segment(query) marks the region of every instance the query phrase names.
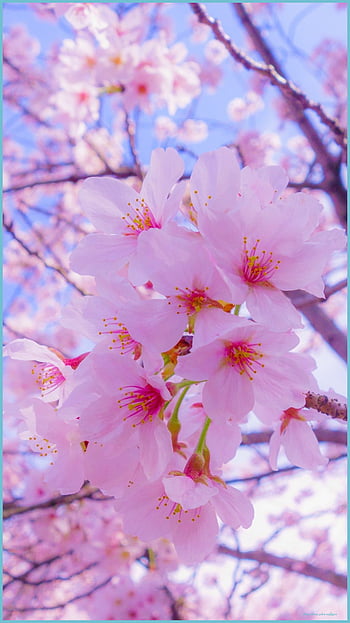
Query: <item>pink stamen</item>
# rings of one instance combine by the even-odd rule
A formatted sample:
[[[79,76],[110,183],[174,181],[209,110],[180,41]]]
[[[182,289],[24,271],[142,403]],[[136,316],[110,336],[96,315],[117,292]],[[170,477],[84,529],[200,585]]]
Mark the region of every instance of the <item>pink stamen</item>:
[[[186,287],[184,290],[182,290],[176,287],[175,289],[179,292],[175,297],[178,302],[178,310],[184,309],[182,310],[189,315],[191,315],[198,312],[202,309],[206,307],[221,307],[219,303],[207,296],[208,287],[202,288],[191,289]],[[177,313],[181,313],[179,310]],[[171,302],[169,300],[169,305]]]
[[[260,367],[262,368],[265,366],[259,361],[264,355],[258,351],[253,347],[257,346],[261,346],[261,343],[254,344],[250,344],[243,342],[236,342],[234,343],[229,343],[225,349],[225,362],[238,370],[240,375],[246,374],[250,380],[254,380],[252,374],[256,374],[256,367]]]
[[[136,386],[127,386],[119,389],[129,391],[124,391],[124,397],[117,401],[120,408],[125,408],[131,413],[123,418],[123,422],[133,417],[135,419],[133,426],[153,421],[153,416],[158,414],[164,403],[164,401],[158,390],[148,384],[144,387]]]

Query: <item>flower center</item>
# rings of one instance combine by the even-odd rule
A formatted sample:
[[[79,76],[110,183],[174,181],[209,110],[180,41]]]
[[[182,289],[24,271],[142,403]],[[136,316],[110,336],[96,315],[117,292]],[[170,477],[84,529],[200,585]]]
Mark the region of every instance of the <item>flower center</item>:
[[[27,438],[34,443],[34,450],[44,457],[51,455],[54,458],[52,455],[58,454],[58,450],[55,443],[50,442],[47,438],[43,438],[35,434],[33,434]],[[54,462],[49,463],[52,465]]]
[[[143,424],[147,422],[152,422],[154,415],[158,414],[164,403],[164,401],[159,392],[155,388],[148,384],[144,387],[136,386],[128,386],[120,388],[119,389],[124,392],[124,397],[117,401],[119,408],[122,408],[130,412],[124,416],[123,421],[127,421],[130,417],[134,419],[132,426],[134,427],[139,424]]]
[[[192,522],[194,522],[201,517],[200,516],[201,507],[193,509],[185,510],[182,508],[181,504],[170,501],[169,497],[165,494],[158,497],[155,509],[158,511],[164,511],[166,520],[175,519],[178,524],[182,523],[183,519],[187,519],[190,518]]]
[[[131,337],[127,329],[123,323],[119,322],[116,316],[109,318],[103,318],[104,328],[109,330],[97,332],[100,335],[113,335],[112,344],[108,349],[119,349],[122,354],[132,352],[136,355],[140,356],[140,344]]]
[[[140,95],[144,95],[147,94],[148,90],[148,89],[146,85],[141,83],[137,86],[137,90]]]
[[[295,419],[301,421],[306,421],[306,419],[300,414],[299,410],[291,407],[283,412],[283,414],[281,418],[282,422],[281,423],[280,432],[283,433],[286,429],[292,419]]]
[[[51,363],[40,362],[33,365],[32,374],[37,376],[35,383],[39,386],[42,397],[45,397],[59,387],[66,379],[63,373],[59,369],[58,367]],[[62,354],[55,349],[51,348],[52,351],[61,359],[66,366],[70,366],[74,370],[76,369],[89,353],[84,353],[74,358],[64,358]]]
[[[178,293],[175,297],[178,309],[177,314],[181,313],[181,310],[190,315],[198,313],[201,309],[211,307],[222,308],[222,305],[217,301],[207,296],[208,287],[192,289],[186,287],[184,290],[177,287],[175,289]]]
[[[235,343],[229,343],[225,349],[225,363],[236,369],[240,375],[246,374],[250,380],[254,380],[252,375],[256,374],[256,368],[259,367],[263,368],[265,366],[259,361],[264,355],[253,347],[257,346],[260,347],[262,343],[250,344],[242,342],[237,342]]]
[[[59,387],[66,379],[62,373],[54,364],[48,363],[34,363],[32,370],[32,374],[35,375],[36,373],[36,379],[35,381],[39,388],[41,392],[42,397],[45,397]]]
[[[258,284],[267,286],[271,285],[269,281],[273,276],[275,270],[279,269],[280,260],[274,261],[273,257],[273,253],[258,249],[260,241],[260,239],[256,239],[255,243],[250,250],[247,247],[247,237],[243,236],[243,244],[242,263],[241,274],[246,282],[249,284],[256,285]]]
[[[151,211],[143,199],[136,198],[137,206],[132,208],[132,204],[128,202],[129,211],[122,217],[125,227],[124,236],[138,236],[143,231],[153,228],[160,228],[160,225],[156,221]]]

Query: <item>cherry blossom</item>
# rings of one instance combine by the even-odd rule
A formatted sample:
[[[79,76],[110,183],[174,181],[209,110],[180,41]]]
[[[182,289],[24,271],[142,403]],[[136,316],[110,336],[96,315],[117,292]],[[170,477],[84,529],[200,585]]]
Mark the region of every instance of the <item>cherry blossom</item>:
[[[305,400],[304,393],[308,384],[315,385],[310,372],[315,367],[312,359],[289,351],[298,344],[298,338],[290,332],[284,333],[275,333],[256,323],[250,321],[229,316],[226,322],[226,330],[221,324],[221,332],[215,340],[194,350],[179,361],[175,372],[194,381],[205,381],[203,392],[203,406],[209,417],[218,420],[230,420],[239,422],[253,409],[255,402],[264,404],[268,395],[270,405],[274,407],[286,408],[291,404],[302,406]],[[288,377],[288,389],[284,384]]]
[[[25,361],[33,361],[32,375],[34,375],[36,384],[40,392],[41,398],[45,401],[51,402],[58,399],[62,400],[71,391],[74,372],[89,353],[84,353],[76,357],[70,358],[66,358],[57,350],[38,344],[31,340],[25,338],[13,341],[4,348],[4,354],[14,359]]]
[[[71,263],[73,269],[84,274],[99,274],[103,276],[109,273],[113,274],[131,260],[137,248],[139,234],[154,228],[160,228],[174,216],[178,208],[180,197],[176,190],[171,192],[174,185],[183,172],[183,162],[176,152],[170,148],[165,151],[160,148],[153,153],[150,167],[139,193],[118,180],[110,178],[91,178],[85,181],[80,192],[80,199],[87,215],[97,229],[106,233],[96,233],[86,237],[72,254]]]
[[[302,289],[316,296],[323,297],[324,287],[321,275],[330,256],[335,250],[341,250],[346,243],[342,230],[316,231],[322,209],[317,201],[304,193],[299,193],[271,203],[261,209],[260,200],[266,201],[267,195],[258,196],[239,192],[238,173],[233,154],[227,149],[223,148],[210,159],[199,159],[193,174],[192,187],[193,202],[198,211],[198,225],[218,263],[232,283],[232,295],[237,303],[246,302],[248,309],[256,321],[270,323],[277,331],[301,326],[301,318],[282,291]],[[218,174],[218,180],[224,179],[218,190],[215,176],[212,185],[208,184],[208,173],[209,161],[226,162],[225,172]],[[268,183],[267,192],[273,191],[268,170],[261,169],[262,182]],[[225,199],[222,188],[231,187],[233,200]],[[274,177],[284,177],[284,172],[279,173],[272,167]],[[231,179],[231,172],[235,174]]]
[[[312,430],[307,422],[311,420],[321,420],[320,414],[312,410],[309,412],[305,409],[297,410],[299,409],[289,408],[283,412],[280,423],[271,437],[270,442],[270,462],[272,469],[277,470],[277,459],[281,444],[290,462],[300,467],[307,469],[315,469],[328,463],[328,459],[321,454],[317,440]]]

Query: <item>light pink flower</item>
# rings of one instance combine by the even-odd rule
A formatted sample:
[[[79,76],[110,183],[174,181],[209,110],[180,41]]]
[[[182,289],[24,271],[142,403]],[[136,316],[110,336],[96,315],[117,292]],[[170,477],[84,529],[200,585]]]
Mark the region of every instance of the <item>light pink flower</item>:
[[[227,108],[228,115],[231,120],[238,122],[249,117],[264,107],[264,103],[262,98],[257,94],[253,91],[248,91],[244,98],[235,98],[228,103]]]
[[[225,304],[230,302],[230,289],[211,258],[198,234],[183,232],[179,229],[169,233],[164,230],[153,230],[140,235],[137,252],[128,275],[135,285],[139,285],[150,280],[157,291],[165,296],[165,300],[143,301],[136,305],[129,306],[129,316],[128,320],[131,331],[141,343],[151,348],[157,345],[160,350],[164,351],[175,345],[187,328],[193,334],[195,326],[194,342],[200,344],[213,338],[215,328],[224,313]],[[145,319],[144,323],[139,322],[140,317]]]
[[[24,404],[19,407],[20,414],[24,421],[24,430],[21,434],[21,438],[29,441],[33,451],[39,454],[48,464],[44,479],[51,486],[53,490],[57,490],[62,494],[74,493],[79,490],[85,480],[84,471],[84,452],[77,422],[72,421],[66,422],[52,406],[44,403],[40,399],[33,398],[30,404]]]
[[[287,457],[292,464],[302,468],[314,470],[328,463],[328,459],[321,454],[316,436],[307,421],[325,419],[313,410],[289,408],[283,412],[280,422],[270,438],[270,465],[273,470],[277,470],[277,458],[281,445],[283,446]]]
[[[74,372],[89,353],[85,353],[79,356],[72,358],[66,358],[57,350],[37,343],[24,337],[23,339],[17,339],[7,344],[4,349],[4,355],[16,360],[29,361],[35,362],[32,369],[32,373],[35,378],[42,399],[46,402],[51,402],[57,400],[62,402],[72,389]]]
[[[305,393],[314,382],[310,372],[315,365],[311,358],[289,352],[298,342],[296,335],[290,332],[276,333],[254,322],[227,315],[227,328],[214,341],[193,351],[188,355],[182,357],[176,367],[176,373],[194,381],[206,381],[203,391],[203,406],[209,417],[218,421],[223,420],[241,421],[249,411],[253,409],[255,403],[268,403],[274,408],[286,409],[292,404],[297,407],[304,405]]]
[[[169,148],[165,151],[159,147],[152,154],[150,167],[142,185],[140,194],[123,182],[109,177],[88,179],[83,183],[80,193],[80,198],[85,214],[99,231],[106,232],[92,234],[83,239],[70,258],[73,270],[82,274],[100,275],[105,278],[115,273],[131,260],[136,250],[140,233],[155,228],[161,228],[175,215],[179,207],[181,186],[172,190],[174,185],[182,174],[184,166],[181,158],[174,149]]]
[[[117,448],[123,448],[130,444],[139,449],[142,468],[147,478],[152,479],[157,478],[164,470],[172,455],[172,447],[170,434],[162,417],[162,411],[171,396],[164,382],[160,376],[149,374],[133,360],[122,356],[116,350],[109,353],[100,352],[97,346],[90,358],[93,366],[94,387],[98,396],[80,409],[79,426],[83,437],[91,442],[107,443],[112,440]],[[79,387],[70,395],[70,402],[79,405]]]
[[[284,184],[285,174],[280,175],[277,167],[268,167],[261,169],[261,180],[275,197],[268,205],[262,204],[260,196],[249,191],[241,182],[233,154],[227,149],[221,149],[199,159],[192,176],[192,194],[193,202],[198,211],[198,225],[218,263],[232,284],[232,296],[237,303],[245,302],[254,320],[265,323],[277,330],[283,331],[293,327],[301,327],[301,317],[282,291],[302,289],[318,297],[323,297],[324,287],[322,273],[333,251],[342,249],[346,243],[342,230],[316,231],[322,208],[316,199],[304,193],[297,193],[277,201],[279,187]],[[247,169],[241,173],[242,181],[253,174]],[[210,184],[209,163],[213,165],[212,185]],[[258,182],[259,171],[252,176]],[[231,182],[229,178],[230,171],[235,173]],[[224,166],[219,173],[219,164]],[[277,186],[274,193],[273,185]]]
[[[193,470],[187,470],[188,475],[183,472],[170,472],[163,480],[143,487],[117,501],[117,508],[122,514],[125,531],[138,536],[147,542],[160,536],[166,537],[173,541],[180,560],[186,564],[193,564],[202,560],[214,549],[218,528],[217,513],[223,522],[235,529],[240,526],[249,527],[253,519],[253,508],[250,502],[241,492],[213,479],[208,486],[196,481]]]
[[[177,135],[179,140],[186,142],[200,142],[207,139],[208,135],[208,126],[204,121],[192,119],[187,119],[180,127]]]

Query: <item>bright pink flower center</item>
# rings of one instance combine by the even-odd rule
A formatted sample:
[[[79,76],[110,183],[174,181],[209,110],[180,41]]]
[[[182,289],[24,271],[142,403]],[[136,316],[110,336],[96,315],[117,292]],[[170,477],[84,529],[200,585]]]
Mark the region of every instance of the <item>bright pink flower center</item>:
[[[221,307],[218,302],[208,297],[206,293],[209,287],[201,288],[203,289],[197,288],[193,290],[187,287],[183,290],[176,287],[175,290],[179,292],[175,297],[178,302],[178,307],[179,311],[176,313],[181,313],[180,310],[184,310],[187,314],[191,315],[198,312],[205,307]]]
[[[124,397],[117,401],[120,408],[124,408],[130,413],[124,417],[123,422],[133,417],[133,427],[139,424],[142,424],[153,421],[153,416],[158,414],[164,403],[164,401],[158,390],[149,384],[144,387],[138,386],[126,386],[119,389],[124,392]]]
[[[257,346],[261,346],[261,343],[254,344],[250,344],[243,342],[236,342],[234,343],[229,343],[225,349],[225,362],[237,370],[240,375],[246,374],[250,380],[254,380],[252,375],[256,374],[256,368],[259,367],[263,368],[265,366],[259,361],[264,355],[253,347]]]
[[[78,98],[79,103],[83,103],[87,101],[89,98],[89,94],[86,92],[79,92],[77,96]]]
[[[63,358],[63,360],[64,364],[69,366],[73,369],[75,370],[86,357],[89,353],[87,352],[88,353],[84,353],[74,358]]]
[[[241,273],[244,279],[248,284],[255,285],[259,284],[267,286],[270,285],[269,280],[274,276],[274,271],[279,268],[280,260],[274,261],[273,257],[273,253],[258,249],[260,241],[260,239],[256,239],[255,244],[248,251],[247,244],[247,239],[246,235],[243,239],[243,248]]]
[[[147,205],[144,199],[135,198],[138,204],[136,207],[132,207],[132,203],[128,202],[129,211],[122,217],[126,227],[125,226],[124,236],[138,236],[143,231],[153,228],[160,228],[160,225],[156,221],[151,211]]]
[[[112,340],[113,345],[108,348],[112,349],[116,348],[120,350],[122,354],[138,351],[141,345],[133,339],[130,335],[127,329],[123,323],[118,322],[117,316],[109,318],[103,318],[102,321],[104,323],[104,327],[109,330],[97,332],[100,335],[111,335],[115,336]]]
[[[38,363],[33,365],[32,373],[37,375],[36,381],[35,381],[39,388],[43,397],[54,391],[56,389],[66,380],[64,376],[60,370],[54,365],[50,363],[46,363]]]
[[[66,379],[65,377],[58,367],[51,363],[40,362],[33,365],[32,374],[37,374],[36,383],[39,387],[43,397],[57,389]],[[85,353],[74,358],[64,358],[61,353],[60,353],[54,349],[50,349],[58,355],[65,365],[69,366],[73,369],[76,369],[89,353]]]
[[[155,509],[164,513],[166,520],[175,519],[177,523],[181,524],[183,520],[190,518],[193,523],[198,519],[200,519],[201,513],[200,515],[201,507],[193,509],[185,510],[182,508],[181,504],[172,502],[167,495],[163,494],[164,495],[158,497],[157,502]]]
[[[283,412],[280,430],[282,434],[286,429],[292,419],[295,419],[301,421],[306,421],[306,419],[300,414],[299,410],[291,407]]]

